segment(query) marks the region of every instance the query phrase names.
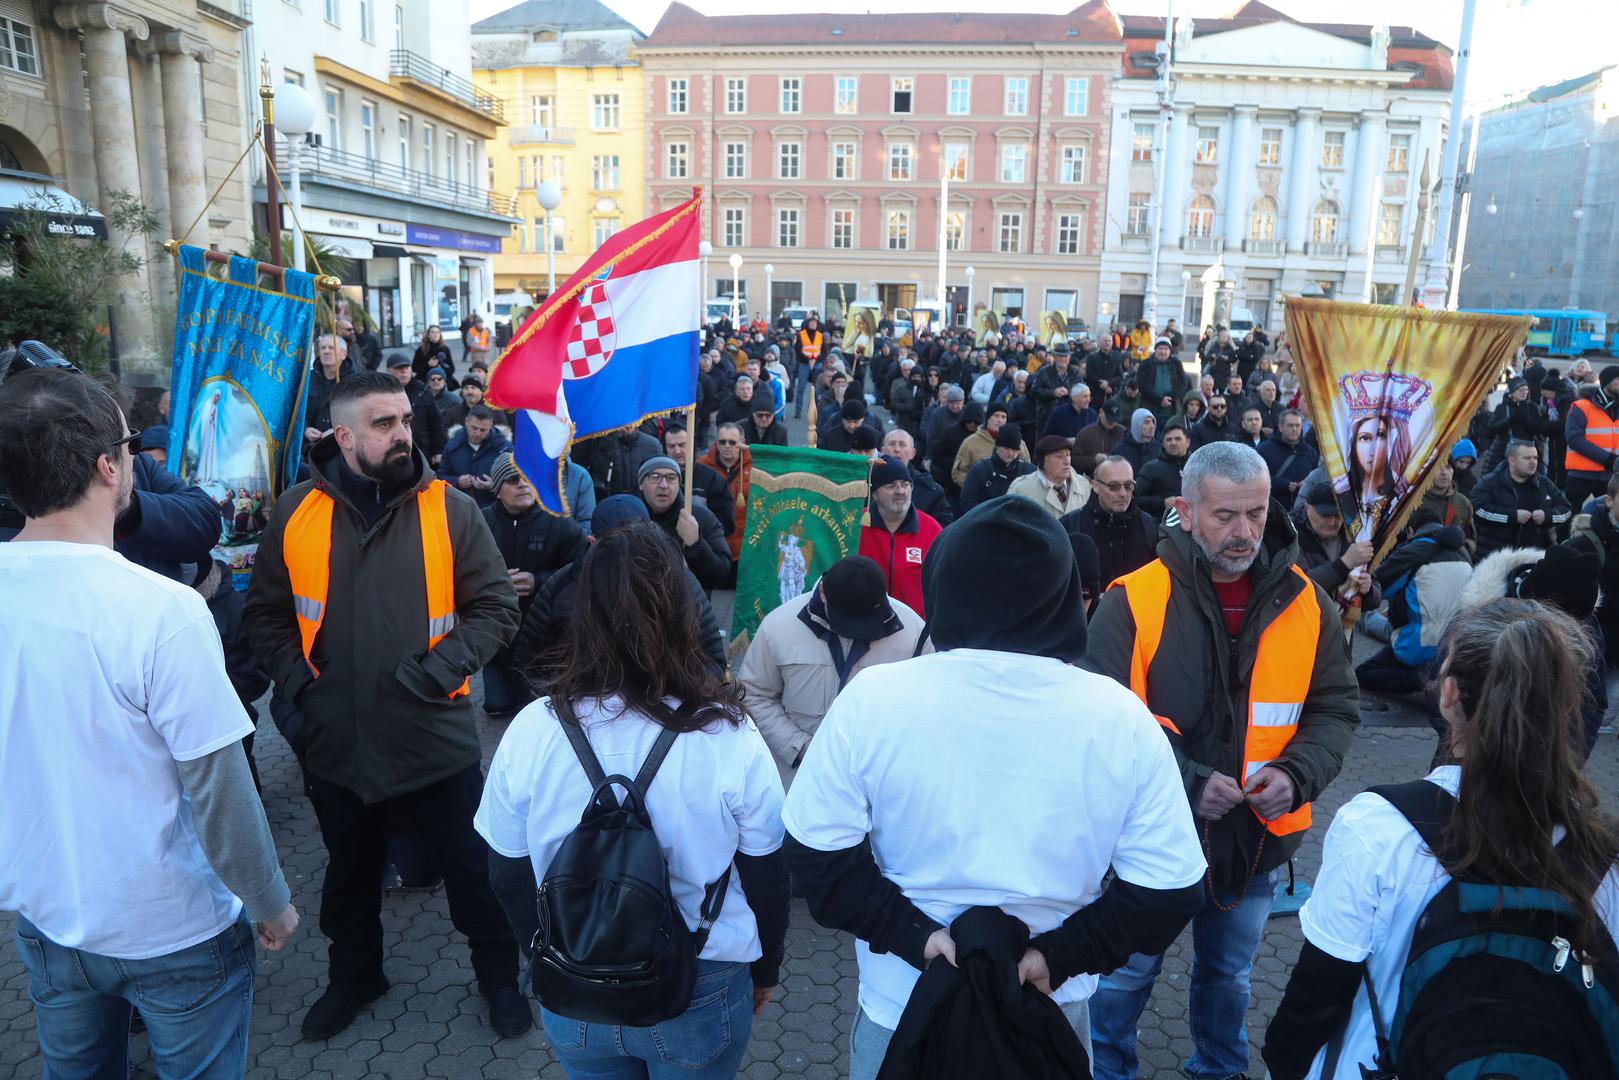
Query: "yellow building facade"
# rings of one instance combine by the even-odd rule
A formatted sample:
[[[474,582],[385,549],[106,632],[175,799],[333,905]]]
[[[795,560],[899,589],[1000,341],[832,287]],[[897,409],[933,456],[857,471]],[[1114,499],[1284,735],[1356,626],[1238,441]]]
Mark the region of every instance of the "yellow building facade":
[[[644,217],[646,167],[646,111],[642,73],[633,49],[641,34],[604,6],[575,1],[532,0],[473,25],[473,79],[503,101],[508,124],[488,146],[492,190],[514,194],[520,223],[504,241],[494,269],[498,305],[535,303],[548,293],[548,245],[555,282],[560,286],[606,238]],[[556,184],[561,199],[548,218],[540,198],[544,184]]]

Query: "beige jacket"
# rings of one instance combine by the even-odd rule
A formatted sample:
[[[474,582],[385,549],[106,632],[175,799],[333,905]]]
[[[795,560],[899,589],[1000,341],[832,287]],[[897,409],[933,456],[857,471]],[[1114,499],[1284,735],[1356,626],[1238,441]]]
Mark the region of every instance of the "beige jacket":
[[[813,589],[771,611],[764,619],[750,642],[737,676],[745,691],[745,705],[775,757],[785,786],[791,781],[795,765],[841,688],[828,645],[798,617],[814,596]],[[911,658],[924,620],[900,600],[889,599],[904,628],[898,633],[873,642],[868,652],[855,664],[851,678],[866,668]]]
[[[980,426],[976,431],[966,437],[960,447],[952,468],[952,479],[958,488],[964,484],[968,472],[974,464],[990,456],[994,453],[996,436],[989,433],[985,427]],[[1026,461],[1031,460],[1026,443],[1020,443],[1019,452],[1022,459]]]
[[[1071,472],[1068,482],[1068,495],[1066,503],[1059,501],[1054,486],[1047,481],[1039,470],[1012,481],[1007,494],[1017,495],[1033,500],[1058,518],[1067,513],[1081,508],[1089,501],[1092,488],[1091,482],[1077,470]]]

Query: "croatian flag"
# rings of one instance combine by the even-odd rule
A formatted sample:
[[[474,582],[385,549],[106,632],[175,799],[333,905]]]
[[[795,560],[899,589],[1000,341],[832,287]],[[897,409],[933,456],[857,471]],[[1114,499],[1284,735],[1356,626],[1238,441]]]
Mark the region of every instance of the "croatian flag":
[[[699,192],[689,201],[614,235],[522,325],[493,367],[487,397],[494,406],[514,411],[515,463],[536,491],[541,506],[558,516],[569,512],[564,493],[566,457],[573,442],[634,426],[647,416],[689,407],[695,403],[700,335]]]

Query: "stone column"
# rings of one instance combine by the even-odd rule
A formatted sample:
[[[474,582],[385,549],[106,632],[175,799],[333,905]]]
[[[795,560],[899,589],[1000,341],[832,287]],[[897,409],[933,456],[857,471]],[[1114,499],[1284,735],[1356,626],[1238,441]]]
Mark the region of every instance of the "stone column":
[[[1191,173],[1191,149],[1188,138],[1188,130],[1192,109],[1191,104],[1175,104],[1173,112],[1164,165],[1164,184],[1161,241],[1161,246],[1178,248],[1186,231],[1185,210]]]
[[[82,32],[87,71],[94,153],[100,196],[98,209],[109,213],[112,192],[126,192],[139,198],[142,194],[126,37],[141,41],[150,36],[147,22],[139,16],[113,3],[61,4],[54,9],[55,22],[64,30]],[[163,371],[154,347],[153,318],[147,272],[143,269],[121,280],[116,305],[118,353],[128,373],[147,378]],[[152,257],[143,237],[131,237],[126,231],[110,227],[109,238],[113,246],[127,248],[143,260]]]
[[[214,62],[214,49],[198,36],[175,29],[158,35],[151,44],[160,56],[163,108],[165,119],[171,235],[177,239],[202,215],[208,195],[204,143],[201,64]],[[206,222],[199,222],[200,232],[193,232],[187,242],[207,246]]]
[[[1386,113],[1369,110],[1363,113],[1355,147],[1356,155],[1352,165],[1353,185],[1349,194],[1349,250],[1355,254],[1363,254],[1366,250],[1368,236],[1378,208],[1373,205],[1375,182],[1386,156],[1385,137]]]
[[[1224,238],[1226,251],[1238,251],[1245,238],[1249,208],[1252,201],[1257,168],[1256,149],[1253,136],[1257,105],[1236,105],[1230,151],[1225,157],[1221,170],[1224,178],[1221,210],[1225,216]]]
[[[1318,127],[1320,108],[1299,107],[1295,123],[1293,152],[1289,168],[1286,214],[1286,245],[1289,252],[1301,252],[1309,235],[1310,216],[1319,190],[1319,148]]]

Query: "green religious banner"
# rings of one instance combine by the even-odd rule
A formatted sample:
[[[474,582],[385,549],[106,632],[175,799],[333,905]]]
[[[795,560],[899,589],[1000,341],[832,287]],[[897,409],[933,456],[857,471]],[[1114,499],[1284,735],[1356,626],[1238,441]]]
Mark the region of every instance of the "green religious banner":
[[[813,587],[823,572],[836,561],[857,552],[867,496],[869,463],[865,458],[813,449],[762,445],[752,448],[752,466],[739,567],[731,636],[732,661],[739,659],[766,613]]]

